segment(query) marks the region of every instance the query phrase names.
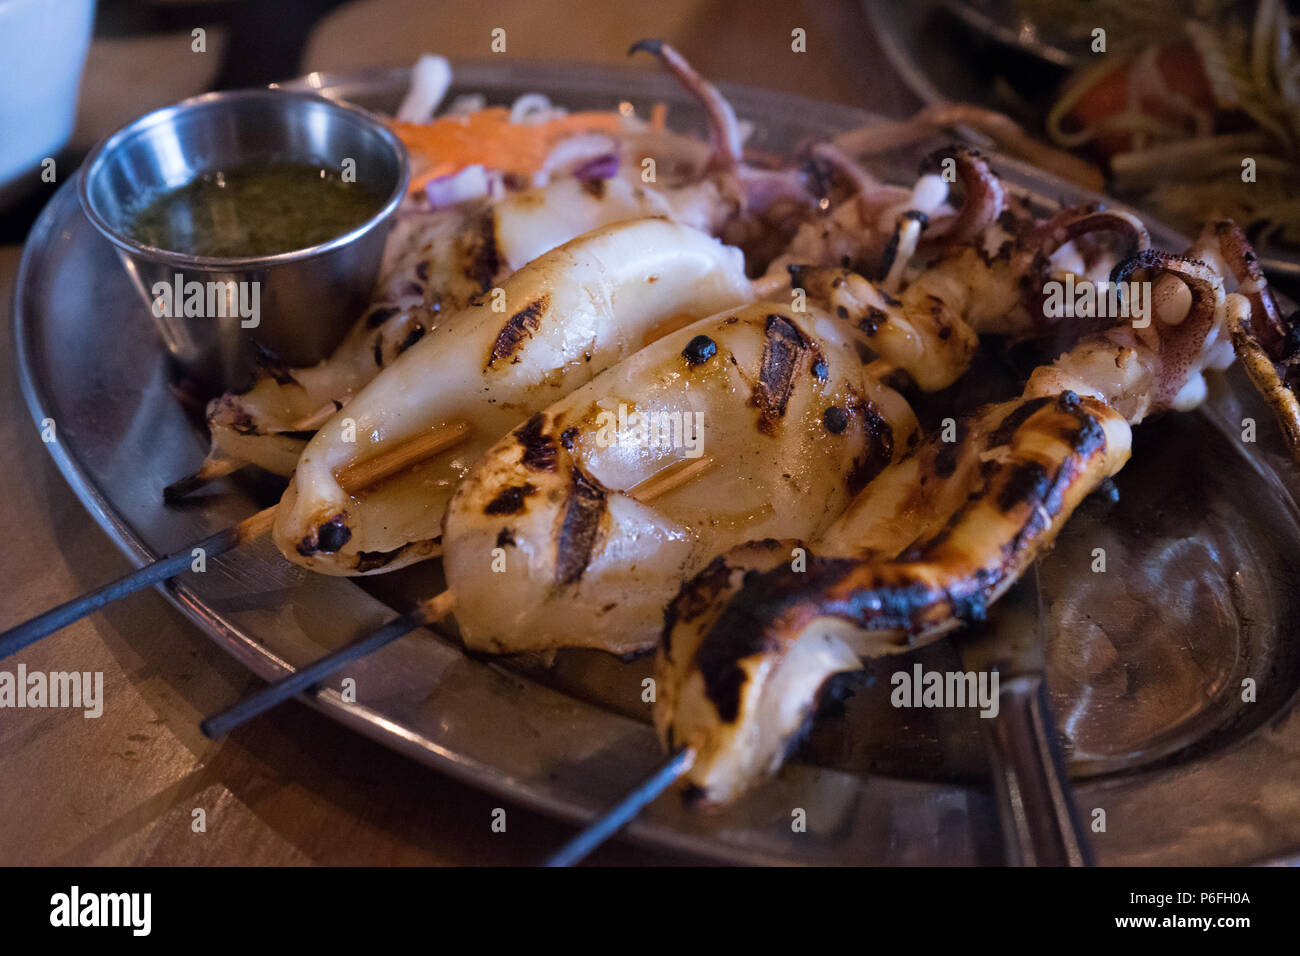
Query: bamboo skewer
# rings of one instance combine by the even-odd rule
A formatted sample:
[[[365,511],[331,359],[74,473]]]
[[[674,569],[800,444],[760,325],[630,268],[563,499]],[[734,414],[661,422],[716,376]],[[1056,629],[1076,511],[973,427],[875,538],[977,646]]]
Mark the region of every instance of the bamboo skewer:
[[[359,490],[368,488],[417,463],[464,441],[472,431],[472,425],[462,420],[454,420],[401,444],[390,451],[368,458],[352,462],[336,472],[336,478],[345,490]]]
[[[331,400],[313,413],[290,424],[287,431],[314,431],[318,430],[337,413],[341,410],[341,405]]]
[[[197,471],[166,486],[163,491],[164,502],[171,503],[181,500],[200,488],[218,479],[226,476],[246,466],[248,462],[236,458],[214,457],[210,454]]]
[[[205,560],[227,552],[263,534],[273,525],[277,506],[272,506],[238,523],[162,557],[113,582],[87,594],[81,595],[0,634],[0,660],[120,598],[173,577],[191,566],[197,549],[202,549]],[[347,492],[361,491],[430,456],[462,442],[471,432],[471,426],[463,421],[452,421],[391,450],[343,469],[336,475]]]
[[[757,300],[766,299],[791,288],[791,281],[789,275],[779,275],[764,276],[752,281],[749,285]]]
[[[713,466],[714,462],[708,455],[693,459],[680,459],[653,474],[627,490],[626,494],[642,503],[646,503],[669,492],[686,483]]]
[[[376,631],[343,645],[304,668],[272,682],[248,697],[203,721],[200,726],[205,735],[216,738],[298,694],[306,691],[350,662],[374,652],[421,626],[435,623],[454,611],[454,593],[448,590],[418,605],[416,609],[389,622]],[[706,457],[676,461],[629,489],[626,493],[644,503],[675,489],[696,477],[714,464],[713,459]]]

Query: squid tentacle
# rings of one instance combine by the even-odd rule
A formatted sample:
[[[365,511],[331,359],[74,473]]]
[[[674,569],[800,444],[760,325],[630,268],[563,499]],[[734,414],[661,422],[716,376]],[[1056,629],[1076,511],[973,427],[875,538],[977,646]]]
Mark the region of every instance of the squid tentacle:
[[[1006,191],[999,178],[977,151],[962,145],[952,145],[935,151],[922,162],[922,172],[942,167],[944,160],[953,160],[954,179],[962,185],[964,197],[956,215],[942,226],[937,226],[931,238],[941,238],[948,244],[963,244],[975,241],[998,219],[1005,207]]]
[[[1024,307],[1042,333],[1057,325],[1047,314],[1046,303],[1052,256],[1069,242],[1099,232],[1113,233],[1120,238],[1125,260],[1150,248],[1149,232],[1137,218],[1123,211],[1103,209],[1091,205],[1062,209],[1045,222],[1033,228],[1021,253],[1021,267],[1012,271],[1020,273],[1024,296]],[[1097,329],[1085,329],[1081,323],[1075,323],[1072,330],[1076,334]],[[1116,281],[1113,269],[1110,281]]]
[[[710,152],[704,171],[735,173],[739,168],[743,153],[743,143],[738,121],[731,105],[715,86],[702,77],[680,53],[662,39],[648,38],[636,42],[628,50],[629,57],[638,52],[647,52],[657,57],[664,66],[701,105],[706,112],[710,137]]]
[[[733,107],[717,88],[697,72],[682,54],[661,38],[645,38],[629,47],[628,56],[643,52],[651,53],[699,104],[705,113],[709,136],[709,151],[700,173],[706,177],[716,177],[720,196],[736,207],[718,226],[718,232],[736,240],[747,232],[741,221],[744,216],[773,216],[783,208],[806,210],[816,203],[802,168],[768,169],[745,163],[743,134]],[[738,236],[730,236],[730,230],[740,229]]]
[[[889,278],[877,286],[847,269],[817,268],[789,265],[793,284],[828,302],[832,310],[862,333],[868,345],[890,363],[907,371],[920,388],[928,391],[948,387],[968,367],[979,339],[968,318],[976,302],[972,295],[959,296],[957,302],[949,302],[942,263],[933,272],[910,285],[895,299]],[[1051,255],[1064,243],[1099,229],[1119,233],[1129,249],[1145,250],[1149,242],[1145,228],[1129,214],[1086,207],[1064,210],[1030,232],[1007,276],[1029,289],[1028,300],[1042,302]],[[1015,316],[1009,313],[998,320],[984,320],[981,331],[1014,333],[1018,328]],[[1091,331],[1078,322],[1071,327],[1072,338]],[[990,281],[1002,281],[991,266],[981,266]],[[985,212],[1000,215],[1000,200]],[[1041,304],[1029,314],[1046,315]],[[927,220],[912,218],[918,230]],[[1129,271],[1138,267],[1135,259]],[[967,202],[975,199],[967,192]]]
[[[1296,395],[1300,384],[1300,311],[1284,318],[1272,294],[1255,253],[1244,233],[1234,222],[1227,220],[1215,224],[1214,233],[1220,252],[1234,276],[1241,292],[1252,303],[1249,321],[1235,323],[1230,330],[1234,350],[1255,387],[1273,411],[1292,458],[1300,460],[1300,398]]]

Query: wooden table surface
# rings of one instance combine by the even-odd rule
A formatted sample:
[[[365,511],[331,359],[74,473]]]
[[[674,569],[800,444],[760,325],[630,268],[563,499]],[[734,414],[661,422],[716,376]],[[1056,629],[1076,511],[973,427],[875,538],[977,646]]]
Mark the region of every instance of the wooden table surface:
[[[502,802],[386,750],[295,702],[245,726],[219,744],[206,740],[196,728],[200,718],[258,685],[157,592],[130,597],[1,663],[0,669],[103,671],[106,705],[97,720],[62,709],[3,709],[0,717],[0,864],[530,864],[566,839],[572,828],[508,803],[508,832],[492,833],[490,812]],[[772,0],[663,0],[647,4],[520,0],[426,3],[421,0],[362,0],[336,10],[311,36],[304,69],[340,69],[411,61],[422,51],[485,57],[493,27],[507,28],[508,57],[623,62],[628,44],[647,34],[668,38],[710,77],[777,88],[902,116],[917,105],[885,63],[856,4],[843,0],[780,3]],[[7,486],[0,503],[0,629],[127,572],[130,565],[100,530],[59,475],[20,397],[12,348],[11,301],[20,247],[0,247],[0,447],[5,450]],[[215,72],[215,62],[189,53],[189,35],[95,41],[87,66],[76,141],[87,143],[145,111],[202,90]],[[690,862],[617,841],[592,858],[607,864]],[[789,53],[791,29],[806,29],[808,54]],[[206,818],[206,832],[194,831],[196,809]]]

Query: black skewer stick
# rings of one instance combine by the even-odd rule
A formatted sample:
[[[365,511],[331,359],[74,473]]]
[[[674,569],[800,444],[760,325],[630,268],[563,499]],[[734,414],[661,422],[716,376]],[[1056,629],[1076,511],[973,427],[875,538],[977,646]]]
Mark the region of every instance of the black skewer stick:
[[[664,792],[667,788],[689,770],[697,756],[695,750],[688,747],[675,752],[660,768],[559,850],[543,862],[544,867],[566,867],[576,865],[638,815],[642,809]]]
[[[258,513],[230,528],[225,529],[163,557],[99,589],[71,600],[0,634],[0,659],[4,659],[69,624],[122,597],[175,576],[190,567],[195,549],[202,549],[206,557],[213,557],[231,550],[260,533],[270,524],[274,511],[272,507]]]
[[[448,590],[420,604],[415,610],[390,622],[374,633],[356,639],[304,668],[276,681],[242,701],[202,722],[201,728],[208,737],[221,736],[240,724],[305,691],[349,662],[370,654],[419,626],[436,622],[451,613],[454,607],[453,591]],[[673,463],[629,489],[627,493],[643,503],[681,486],[715,465],[711,455]]]
[[[347,643],[309,665],[271,683],[228,708],[202,721],[199,727],[207,737],[215,739],[225,735],[241,724],[308,690],[352,661],[373,653],[419,627],[439,620],[451,611],[452,597],[449,591],[420,604],[416,609],[390,621],[377,630]]]
[[[193,549],[202,548],[208,557],[227,552],[267,531],[275,520],[276,505],[257,513],[234,526],[168,555],[97,591],[81,596],[0,634],[0,659],[73,622],[107,604],[130,593],[174,576],[190,565]],[[349,493],[363,490],[418,462],[458,444],[471,434],[472,428],[466,421],[454,420],[424,433],[387,452],[352,463],[337,474],[340,485]]]

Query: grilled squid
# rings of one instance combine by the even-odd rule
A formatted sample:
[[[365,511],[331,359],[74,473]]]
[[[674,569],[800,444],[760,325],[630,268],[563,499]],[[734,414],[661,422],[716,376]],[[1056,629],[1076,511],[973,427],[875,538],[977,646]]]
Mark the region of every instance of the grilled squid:
[[[893,292],[900,272],[919,246],[923,232],[931,239],[952,232],[952,224],[959,220],[976,235],[998,219],[1005,197],[1003,187],[984,160],[969,150],[955,147],[936,155],[931,159],[953,158],[956,179],[965,184],[965,201],[954,211],[951,201],[949,180],[932,169],[929,161],[912,189],[880,182],[858,162],[829,143],[818,143],[809,150],[812,157],[849,185],[850,199],[832,203],[828,199],[826,212],[800,224],[784,252],[769,267],[777,271],[792,265],[847,266],[864,275],[888,281]]]
[[[1230,329],[1235,351],[1256,388],[1273,410],[1291,456],[1300,461],[1300,402],[1297,398],[1297,389],[1300,385],[1300,327],[1297,323],[1300,313],[1283,316],[1272,294],[1254,251],[1239,227],[1232,220],[1215,223],[1198,244],[1196,254],[1230,272],[1238,282],[1238,289],[1251,303],[1250,316]]]
[[[363,574],[400,567],[429,556],[439,535],[445,505],[477,457],[504,433],[633,352],[663,323],[706,316],[753,299],[740,252],[698,231],[662,220],[648,219],[620,223],[589,233],[534,260],[499,286],[501,291],[446,319],[406,351],[318,431],[305,450],[277,511],[274,540],[288,559],[327,574]],[[375,486],[349,494],[339,474],[448,427],[468,431],[461,443],[415,462]]]
[[[894,295],[889,290],[898,288],[893,265],[884,281],[873,283],[850,269],[789,265],[790,281],[856,327],[866,345],[890,366],[905,371],[919,388],[928,392],[950,386],[970,366],[981,332],[1017,336],[1041,331],[1050,323],[1039,292],[1046,281],[1053,254],[1074,239],[1098,229],[1122,231],[1133,250],[1147,246],[1146,230],[1134,226],[1127,214],[1068,210],[1042,223],[1019,223],[1016,243],[1006,239],[995,257],[969,255],[972,246],[925,269]],[[991,208],[983,204],[979,228],[986,231],[995,226],[987,217],[1001,208],[998,199]],[[915,235],[907,252],[897,250],[894,266],[904,266],[916,248]],[[964,217],[959,215],[953,228],[965,234]],[[1096,264],[1085,269],[1095,275]],[[964,283],[978,282],[973,290]]]
[[[962,184],[963,199],[955,211],[949,203],[948,180],[934,171],[924,173],[910,192],[858,182],[857,203],[841,203],[827,215],[804,224],[769,271],[793,267],[842,268],[871,280],[881,293],[907,299],[905,311],[913,315],[932,312],[945,328],[963,324],[978,333],[990,332],[1021,338],[1051,332],[1054,324],[1044,310],[1045,283],[1071,273],[1094,282],[1105,280],[1114,263],[1149,246],[1149,237],[1143,224],[1128,213],[1088,205],[1064,209],[1043,220],[1032,214],[994,174],[983,157],[964,147],[947,147],[929,156],[924,167],[942,169],[951,161],[951,179]],[[1104,253],[1093,241],[1097,233],[1113,233],[1122,252],[1117,257]],[[821,146],[822,155],[834,156],[836,164],[854,164],[832,147]],[[850,177],[856,181],[868,176],[861,170]]]
[[[733,108],[720,91],[699,74],[677,50],[659,38],[646,38],[632,45],[628,53],[650,52],[698,103],[705,114],[709,135],[708,149],[692,174],[716,190],[715,210],[719,213],[711,230],[729,243],[749,249],[764,263],[772,258],[817,205],[804,170],[796,165],[771,168],[745,160],[743,130]]]
[[[993,332],[1019,338],[1038,336],[1053,330],[1056,323],[1045,307],[1047,282],[1069,272],[1094,282],[1106,280],[1114,260],[1105,256],[1088,256],[1080,250],[1074,240],[1093,233],[1108,231],[1119,237],[1124,257],[1147,248],[1150,240],[1144,226],[1128,213],[1086,206],[1064,209],[1045,220],[1011,215],[1001,216],[983,231],[976,242],[942,247],[937,259],[926,265],[907,288],[914,301],[934,303],[951,320],[959,318],[978,333]]]
[[[705,319],[651,344],[513,430],[483,456],[460,485],[446,512],[443,563],[462,637],[469,648],[497,653],[583,645],[622,654],[652,648],[658,641],[664,609],[685,580],[711,555],[754,536],[809,536],[830,525],[854,492],[916,441],[918,424],[900,395],[870,378],[838,322],[818,309],[795,313],[777,303],[761,302]]]
[[[855,273],[845,269],[815,269],[790,266],[791,282],[817,300],[825,301],[836,316],[852,325],[869,348],[893,367],[904,370],[922,391],[932,391],[948,387],[967,370],[978,345],[978,335],[958,316],[952,315],[941,301],[925,292],[919,284],[911,286],[897,298]]]
[[[257,382],[248,392],[224,394],[209,404],[207,415],[213,443],[211,461],[251,462],[277,474],[290,475],[313,432],[394,360],[451,313],[462,309],[505,277],[543,253],[593,229],[627,219],[662,216],[705,228],[716,216],[707,188],[660,192],[625,177],[588,181],[564,176],[538,188],[512,194],[490,205],[461,205],[399,221],[387,245],[388,262],[372,303],[328,360],[307,368],[289,368],[268,357]]]
[[[933,154],[928,163],[952,160],[965,197],[958,210],[943,213],[947,187],[939,177],[927,173],[903,202],[891,195],[876,199],[884,211],[854,212],[855,219],[876,222],[860,232],[824,230],[822,249],[799,234],[776,266],[785,263],[792,282],[858,328],[865,345],[891,367],[905,371],[922,390],[936,390],[952,384],[969,365],[981,334],[993,333],[1018,338],[1061,332],[1061,325],[1048,311],[1045,291],[1050,278],[1064,278],[1069,272],[1093,282],[1107,278],[1113,259],[1090,246],[1093,232],[1117,233],[1127,254],[1144,250],[1150,242],[1144,226],[1128,214],[1089,207],[1066,209],[1042,221],[1020,208],[980,156],[958,146]],[[889,235],[876,260],[874,239]],[[892,234],[881,229],[893,215],[895,222]],[[852,267],[826,265],[835,256]],[[853,165],[830,148],[838,163]],[[807,263],[797,261],[798,253],[810,253]],[[861,273],[870,271],[879,278],[871,282]]]
[[[1155,412],[1191,407],[1204,396],[1204,373],[1231,362],[1228,333],[1249,317],[1249,302],[1241,295],[1225,295],[1222,279],[1202,262],[1148,251],[1127,260],[1115,269],[1117,282],[1141,271],[1157,278],[1153,320],[1145,329],[1122,324],[1092,335],[1032,375],[1020,399],[983,409],[961,423],[955,443],[936,436],[882,472],[808,549],[805,568],[790,564],[791,542],[749,544],[716,559],[683,589],[668,613],[658,664],[657,725],[667,746],[697,751],[688,780],[704,802],[729,801],[779,765],[811,718],[818,690],[833,673],[857,668],[862,657],[902,651],[982,614],[1048,546],[1080,501],[1127,462],[1131,427]]]

